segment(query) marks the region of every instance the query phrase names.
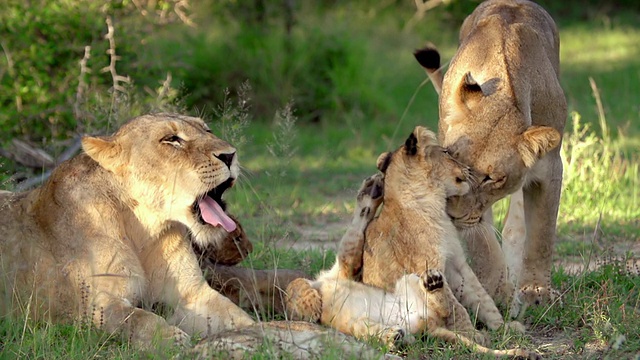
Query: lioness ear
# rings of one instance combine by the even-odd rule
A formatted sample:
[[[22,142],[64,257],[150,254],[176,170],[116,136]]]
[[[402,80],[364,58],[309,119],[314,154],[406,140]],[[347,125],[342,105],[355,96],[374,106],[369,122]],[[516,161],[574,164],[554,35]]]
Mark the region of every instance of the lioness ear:
[[[443,78],[442,72],[440,68],[440,62],[441,60],[439,52],[433,44],[427,44],[424,48],[414,51],[414,56],[418,62],[424,69],[432,83],[438,95],[440,95],[442,86]]]
[[[463,77],[462,83],[459,90],[459,97],[463,104],[469,108],[473,107],[483,96],[489,96],[496,92],[500,81],[500,78],[493,78],[480,85],[473,77],[469,71]]]
[[[531,126],[521,135],[522,137],[518,144],[518,151],[526,167],[530,168],[534,165],[536,161],[543,157],[546,153],[557,147],[561,141],[561,137],[558,131],[550,127],[544,126]]]
[[[115,172],[123,165],[122,156],[122,151],[121,146],[114,141],[109,137],[96,137],[84,136],[81,141],[84,152],[94,160],[102,167],[110,171]]]
[[[390,163],[392,157],[392,153],[390,152],[384,152],[378,157],[377,162],[377,169],[383,173],[385,173]]]

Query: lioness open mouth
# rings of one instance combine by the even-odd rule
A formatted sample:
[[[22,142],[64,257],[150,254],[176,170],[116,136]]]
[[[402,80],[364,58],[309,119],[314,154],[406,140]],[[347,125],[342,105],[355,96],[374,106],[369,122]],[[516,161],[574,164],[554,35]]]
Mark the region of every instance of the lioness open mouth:
[[[232,186],[234,179],[230,178],[226,180],[226,181],[209,191],[196,201],[193,206],[198,218],[201,222],[215,226],[221,226],[228,232],[233,232],[236,228],[236,224],[225,212],[226,205],[222,199],[222,195],[226,189]]]

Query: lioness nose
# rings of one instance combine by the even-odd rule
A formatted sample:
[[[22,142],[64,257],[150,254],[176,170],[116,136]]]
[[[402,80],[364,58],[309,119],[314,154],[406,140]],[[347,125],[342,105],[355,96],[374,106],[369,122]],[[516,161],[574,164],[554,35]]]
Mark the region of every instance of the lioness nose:
[[[230,167],[232,162],[235,155],[235,152],[231,152],[233,153],[225,153],[214,155],[214,156],[220,160],[229,167]]]

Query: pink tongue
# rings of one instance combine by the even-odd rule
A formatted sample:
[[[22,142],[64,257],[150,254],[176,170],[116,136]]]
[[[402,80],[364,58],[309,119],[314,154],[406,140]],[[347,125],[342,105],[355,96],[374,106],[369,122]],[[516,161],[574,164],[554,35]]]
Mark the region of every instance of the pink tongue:
[[[204,221],[213,226],[221,225],[227,232],[233,232],[236,228],[236,223],[227,215],[216,201],[209,196],[205,196],[204,198],[199,200],[198,203]]]

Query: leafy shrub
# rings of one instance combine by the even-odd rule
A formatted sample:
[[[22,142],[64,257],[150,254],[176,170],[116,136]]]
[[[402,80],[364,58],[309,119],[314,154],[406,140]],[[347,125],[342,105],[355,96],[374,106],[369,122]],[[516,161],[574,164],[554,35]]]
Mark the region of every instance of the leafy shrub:
[[[360,40],[348,34],[345,28],[322,28],[318,26],[298,28],[289,35],[281,28],[261,29],[249,26],[228,27],[223,34],[204,30],[191,31],[183,37],[157,38],[155,45],[165,54],[178,45],[185,49],[184,54],[174,54],[171,61],[164,62],[162,66],[168,67],[181,86],[187,107],[206,108],[223,100],[218,89],[229,87],[235,90],[248,78],[253,86],[253,108],[257,118],[268,118],[291,99],[295,99],[301,120],[317,120],[326,113],[336,110],[346,110],[356,107],[365,108],[370,104],[380,104],[374,92],[367,90],[375,80],[363,65],[366,49]]]

